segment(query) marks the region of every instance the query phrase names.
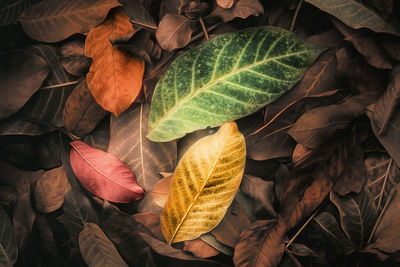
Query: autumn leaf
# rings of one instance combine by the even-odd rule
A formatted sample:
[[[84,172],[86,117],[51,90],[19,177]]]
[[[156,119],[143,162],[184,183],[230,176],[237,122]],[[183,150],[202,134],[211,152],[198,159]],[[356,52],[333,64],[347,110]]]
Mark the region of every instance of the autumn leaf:
[[[85,47],[85,55],[93,59],[93,62],[86,77],[89,89],[96,100],[105,110],[112,112],[117,116],[128,108],[140,93],[144,71],[144,62],[136,59],[128,53],[114,47],[110,42],[118,38],[130,36],[135,32],[129,21],[129,17],[120,9],[114,9],[104,23],[90,31],[86,40]]]

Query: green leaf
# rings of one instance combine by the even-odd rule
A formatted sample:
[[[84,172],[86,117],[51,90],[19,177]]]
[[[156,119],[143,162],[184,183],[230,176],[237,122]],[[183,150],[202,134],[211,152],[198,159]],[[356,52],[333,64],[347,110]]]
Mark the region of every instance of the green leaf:
[[[83,257],[88,266],[93,267],[111,266],[120,267],[128,267],[128,266],[121,257],[118,252],[114,245],[108,238],[105,234],[99,227],[99,226],[93,223],[89,223],[85,225],[83,231],[79,235],[79,246]]]
[[[179,138],[190,132],[208,127],[214,127],[226,122],[238,119],[253,113],[277,98],[293,86],[302,76],[305,70],[315,59],[320,53],[321,49],[296,38],[292,33],[279,28],[265,26],[242,30],[237,32],[221,35],[185,53],[173,62],[155,88],[150,112],[148,138],[153,141],[163,142]]]
[[[2,230],[0,237],[0,265],[5,267],[9,266],[13,266],[17,259],[18,251],[17,244],[15,239],[13,226],[4,208],[0,204],[0,227]]]
[[[362,4],[356,0],[305,0],[309,3],[330,14],[334,16],[349,26],[355,29],[364,28],[368,28],[376,32],[391,33],[389,34],[400,35],[393,27],[376,13]]]

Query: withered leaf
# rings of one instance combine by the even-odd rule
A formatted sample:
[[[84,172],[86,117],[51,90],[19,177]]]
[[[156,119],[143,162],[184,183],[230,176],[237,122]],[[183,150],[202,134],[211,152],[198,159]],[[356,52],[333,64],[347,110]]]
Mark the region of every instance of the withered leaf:
[[[184,47],[190,42],[191,36],[193,32],[196,28],[196,22],[182,15],[166,14],[162,19],[157,29],[156,34],[157,41],[161,48],[170,51]]]
[[[223,22],[227,22],[232,20],[236,18],[246,19],[248,17],[252,15],[254,16],[258,16],[264,13],[264,9],[258,0],[236,0],[232,7],[228,9],[225,9],[219,6],[217,6],[213,12],[206,17],[205,16],[205,20],[211,22],[217,20],[222,20]]]
[[[67,42],[61,46],[60,50],[61,58],[61,63],[65,70],[69,73],[76,76],[80,76],[85,74],[88,72],[90,65],[92,61],[90,58],[86,57],[84,52],[85,44],[84,40],[80,39],[78,39]]]
[[[25,50],[14,50],[7,53],[0,53],[0,62],[3,62],[0,66],[0,77],[1,81],[0,90],[1,94],[0,101],[0,120],[6,118],[15,113],[19,110],[40,87],[47,76],[50,70],[49,66],[45,59],[33,53],[29,48]]]
[[[38,210],[44,213],[49,213],[54,211],[61,207],[64,201],[64,197],[67,192],[69,188],[68,177],[67,179],[65,168],[63,166],[47,171],[46,171],[38,181],[34,189],[34,195],[36,207]]]
[[[25,10],[21,15],[19,20],[26,33],[33,39],[43,42],[57,42],[65,39],[75,33],[84,33],[104,20],[110,9],[121,4],[116,0],[89,0],[83,2],[79,0],[66,0],[60,1],[44,0]]]
[[[167,14],[174,14],[176,15],[183,14],[184,11],[186,6],[192,1],[190,0],[162,0],[160,8],[160,16],[158,17],[162,18]]]
[[[232,7],[235,2],[235,0],[217,0],[217,4],[221,7],[225,9],[228,9]]]
[[[236,266],[278,266],[284,251],[284,242],[286,238],[286,228],[284,223],[274,220],[260,220],[252,224],[242,232],[240,239],[235,248],[233,260]]]
[[[7,214],[2,205],[0,205],[0,225],[3,230],[0,235],[0,247],[2,251],[0,258],[0,262],[2,266],[9,267],[14,266],[14,264],[17,260],[18,254],[18,248],[16,243],[14,231],[13,226]]]
[[[108,113],[99,106],[91,94],[87,86],[86,79],[83,79],[74,89],[70,96],[68,98],[65,104],[63,112],[63,118],[64,124],[66,129],[78,136],[84,136],[92,131],[97,125],[104,117]]]
[[[380,11],[387,17],[393,12],[394,5],[394,1],[392,0],[365,0],[365,4],[366,3],[374,7]]]
[[[185,241],[183,251],[186,251],[191,253],[195,256],[199,258],[207,258],[215,256],[219,254],[219,251],[214,248],[202,240],[198,238],[199,239],[189,240]]]
[[[130,22],[134,24],[134,26],[142,27],[146,27],[152,29],[157,29],[157,26],[154,20],[154,19],[146,8],[137,0],[120,0],[120,3],[122,3],[125,11],[130,18]]]

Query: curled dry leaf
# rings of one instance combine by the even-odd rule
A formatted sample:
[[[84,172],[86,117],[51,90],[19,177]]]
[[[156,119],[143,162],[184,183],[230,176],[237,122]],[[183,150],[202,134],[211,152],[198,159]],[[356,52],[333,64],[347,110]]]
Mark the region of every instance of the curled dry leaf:
[[[85,56],[85,42],[81,39],[76,39],[78,40],[73,40],[66,43],[62,45],[60,49],[61,59],[61,63],[65,70],[69,73],[76,76],[81,76],[87,73],[89,69],[92,60]]]
[[[63,112],[63,118],[64,124],[66,129],[71,132],[78,136],[84,136],[94,130],[98,123],[103,119],[107,112],[100,107],[94,99],[89,90],[85,78],[74,88],[74,90],[68,98],[65,104]]]
[[[114,266],[117,267],[128,267],[128,266],[121,257],[112,242],[108,238],[98,225],[91,223],[87,223],[82,231],[79,235],[79,246],[82,253],[82,256],[87,264],[92,267]]]
[[[231,8],[234,5],[235,1],[236,0],[217,0],[217,4],[221,7],[227,9]]]
[[[157,30],[156,35],[157,41],[161,48],[170,51],[184,47],[190,42],[191,36],[195,28],[195,21],[191,20],[186,17],[182,15],[166,14],[161,20]]]
[[[114,155],[127,165],[135,174],[138,184],[148,191],[152,190],[154,186],[161,178],[160,172],[173,172],[176,165],[177,157],[177,146],[175,141],[164,143],[157,143],[146,139],[148,118],[150,108],[148,104],[142,104],[139,106],[133,106],[117,118],[112,116],[110,124],[110,140],[108,152]]]
[[[57,42],[65,39],[75,33],[82,33],[86,32],[104,20],[110,9],[121,4],[116,0],[89,0],[85,1],[75,0],[64,0],[60,1],[44,0],[25,10],[21,15],[19,20],[25,32],[32,38],[41,42]]]
[[[211,22],[217,20],[221,20],[224,22],[228,22],[236,18],[246,19],[248,17],[252,15],[254,16],[258,16],[264,13],[264,8],[258,0],[237,0],[233,1],[225,0],[218,0],[221,2],[234,2],[231,8],[227,9],[221,6],[217,6],[214,11],[205,18],[206,21]]]
[[[347,25],[355,29],[364,28],[368,28],[376,32],[391,33],[389,34],[399,35],[399,33],[387,22],[372,10],[364,5],[358,1],[354,0],[304,0],[307,2],[332,15],[337,18],[343,22]]]
[[[216,134],[203,138],[194,144],[185,154],[179,162],[173,176],[170,187],[170,193],[161,218],[161,225],[164,236],[166,240],[169,244],[186,240],[194,239],[216,227],[223,218],[239,187],[243,174],[246,155],[244,137],[238,130],[236,123],[232,122],[223,125]]]
[[[34,196],[36,208],[40,211],[44,213],[49,213],[54,211],[61,207],[64,201],[64,197],[69,189],[69,185],[65,170],[63,166],[56,168],[45,172],[36,184],[36,186],[34,189]]]
[[[143,189],[137,184],[134,174],[130,171],[128,167],[121,162],[118,158],[108,153],[93,148],[80,141],[76,141],[69,143],[72,147],[70,155],[71,166],[77,177],[86,189],[92,193],[106,200],[114,202],[126,203],[140,199],[144,193]]]
[[[0,64],[0,77],[1,81],[0,90],[1,94],[0,101],[0,120],[9,117],[18,111],[40,87],[47,76],[50,70],[49,66],[45,59],[35,54],[29,49],[25,50],[15,50],[5,53],[0,53],[0,62],[7,62],[7,64]]]
[[[252,224],[242,232],[240,239],[235,248],[233,260],[236,266],[252,267],[253,266],[278,266],[284,252],[284,242],[286,238],[286,227],[282,222],[275,220],[260,220]]]
[[[122,9],[115,9],[110,14],[106,21],[98,27],[91,29],[87,37],[85,45],[85,55],[93,59],[93,62],[86,77],[89,89],[96,100],[104,109],[113,113],[117,116],[128,108],[140,93],[144,71],[144,62],[133,57],[132,55],[113,46],[111,42],[119,38],[132,36],[134,30],[127,16]]]
[[[320,53],[321,49],[296,38],[292,33],[278,28],[268,26],[245,29],[237,32],[220,35],[201,45],[188,51],[174,61],[158,83],[153,94],[149,120],[149,129],[147,137],[151,140],[162,142],[176,139],[196,130],[218,126],[223,123],[241,118],[254,112],[276,99],[293,86],[301,77],[307,68]]]

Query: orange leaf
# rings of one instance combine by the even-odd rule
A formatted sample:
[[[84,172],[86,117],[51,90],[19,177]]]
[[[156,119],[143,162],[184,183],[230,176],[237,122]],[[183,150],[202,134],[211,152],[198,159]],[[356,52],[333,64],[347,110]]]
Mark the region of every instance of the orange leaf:
[[[128,108],[140,93],[144,71],[144,62],[137,59],[130,54],[114,47],[110,42],[118,38],[129,37],[134,33],[134,29],[129,21],[129,17],[120,9],[114,9],[104,23],[90,31],[87,37],[85,45],[85,55],[94,59],[87,76],[87,81],[89,89],[95,99],[104,109],[114,113],[117,116]]]

